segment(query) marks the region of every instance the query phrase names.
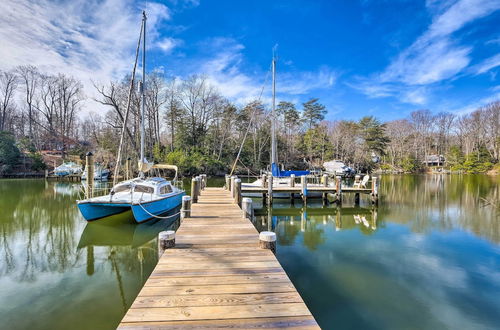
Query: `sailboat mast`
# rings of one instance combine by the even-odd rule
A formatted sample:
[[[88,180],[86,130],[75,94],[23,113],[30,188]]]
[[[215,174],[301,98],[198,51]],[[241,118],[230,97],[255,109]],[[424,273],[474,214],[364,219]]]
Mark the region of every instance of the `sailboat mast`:
[[[144,121],[145,113],[145,100],[146,102],[145,93],[145,84],[146,78],[145,74],[146,70],[145,71],[146,61],[146,21],[147,19],[145,11],[143,11],[143,43],[142,66],[142,73],[141,96],[141,128],[140,135],[141,133],[140,156],[140,161],[141,163],[145,161],[145,157],[144,153],[145,147],[145,125]]]
[[[276,62],[275,57],[273,52],[272,67],[272,102],[271,125],[271,165],[273,173],[274,171],[274,167],[277,167],[277,162],[276,129],[275,106],[276,83]]]

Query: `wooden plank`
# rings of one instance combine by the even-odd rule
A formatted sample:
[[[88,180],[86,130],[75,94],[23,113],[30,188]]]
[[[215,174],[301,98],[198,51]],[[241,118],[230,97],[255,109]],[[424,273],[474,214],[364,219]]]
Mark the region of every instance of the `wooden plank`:
[[[253,294],[243,293],[245,294],[220,294],[172,296],[141,296],[136,299],[131,307],[132,308],[147,308],[176,307],[185,307],[214,306],[237,305],[271,304],[282,303],[298,303],[302,302],[300,295],[295,291],[288,292],[274,292],[262,294],[261,293]]]
[[[316,323],[312,316],[294,316],[292,317],[256,318],[252,319],[212,320],[190,321],[178,321],[156,322],[144,322],[122,323],[118,329],[136,330],[159,329],[245,329],[281,329],[285,328],[297,330],[319,329]]]
[[[293,292],[295,289],[291,282],[277,282],[275,283],[254,283],[232,284],[207,285],[165,286],[160,287],[154,286],[144,286],[139,295],[141,297],[149,296],[180,295],[218,294],[241,293],[257,293],[280,292]]]
[[[183,277],[161,276],[152,277],[146,282],[145,286],[161,286],[184,285],[190,285],[194,284],[198,285],[225,284],[259,283],[285,282],[289,280],[286,274],[282,273],[283,274],[269,274],[247,275],[216,276],[196,277]]]
[[[123,322],[167,321],[188,320],[209,320],[220,319],[222,314],[227,319],[270,317],[303,316],[311,315],[304,303],[284,303],[282,304],[266,304],[244,305],[214,306],[186,307],[156,308],[131,308],[123,318]]]
[[[268,274],[285,273],[281,267],[270,267],[268,268],[231,268],[221,269],[189,270],[183,270],[161,269],[155,269],[153,273],[149,276],[184,276],[188,277],[193,276],[214,276],[237,275],[249,275],[264,274]]]
[[[222,269],[245,268],[258,268],[281,267],[277,260],[265,261],[259,261],[241,262],[235,261],[231,262],[222,260],[223,261],[217,261],[213,260],[215,261],[210,261],[194,263],[176,263],[170,264],[166,262],[159,263],[154,269],[161,270],[180,270],[213,269]]]

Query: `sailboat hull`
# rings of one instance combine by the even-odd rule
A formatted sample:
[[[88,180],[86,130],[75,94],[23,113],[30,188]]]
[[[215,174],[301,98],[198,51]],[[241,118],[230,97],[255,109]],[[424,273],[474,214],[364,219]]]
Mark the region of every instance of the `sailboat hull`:
[[[186,194],[183,192],[177,194],[155,200],[138,203],[113,203],[109,202],[101,203],[89,202],[79,203],[78,206],[81,213],[87,221],[92,221],[106,218],[118,214],[131,210],[135,221],[139,223],[145,222],[154,218],[158,217],[182,204],[182,196]]]
[[[108,217],[125,212],[130,210],[130,204],[124,204],[102,203],[79,203],[78,207],[85,220],[92,221]]]
[[[182,197],[186,194],[183,192],[178,194],[170,196],[166,198],[138,204],[132,204],[131,207],[136,222],[141,223],[147,221],[167,212],[179,206],[182,202]]]

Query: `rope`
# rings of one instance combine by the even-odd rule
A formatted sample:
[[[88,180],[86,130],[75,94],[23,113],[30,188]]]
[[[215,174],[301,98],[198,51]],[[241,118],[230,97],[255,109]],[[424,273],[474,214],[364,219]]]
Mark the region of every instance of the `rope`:
[[[175,217],[181,214],[181,211],[178,212],[172,215],[167,216],[163,217],[159,216],[156,215],[151,213],[144,208],[140,202],[138,202],[138,204],[143,210],[144,211],[149,215],[156,218],[161,219],[166,219],[170,218]]]

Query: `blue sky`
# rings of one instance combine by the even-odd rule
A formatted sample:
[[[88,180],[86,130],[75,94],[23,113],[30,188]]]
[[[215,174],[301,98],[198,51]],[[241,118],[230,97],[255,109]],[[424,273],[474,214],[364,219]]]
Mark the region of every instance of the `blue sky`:
[[[20,0],[5,3],[6,10],[0,13],[0,42],[7,46],[0,49],[0,69],[30,61],[48,71],[68,72],[82,79],[89,95],[93,94],[91,81],[105,83],[130,71],[131,61],[140,23],[140,9],[146,7],[148,14],[148,64],[150,69],[157,68],[172,76],[185,77],[195,73],[204,75],[225,95],[239,105],[258,96],[269,68],[274,44],[278,44],[278,99],[300,103],[317,96],[329,111],[327,119],[356,119],[368,114],[386,120],[405,117],[413,110],[426,108],[435,112],[444,111],[467,113],[500,97],[500,0],[410,0],[278,1],[174,0],[153,2],[121,0],[85,1]],[[270,85],[268,80],[264,94],[264,101],[269,101]],[[86,102],[88,110],[95,106],[92,102]]]

